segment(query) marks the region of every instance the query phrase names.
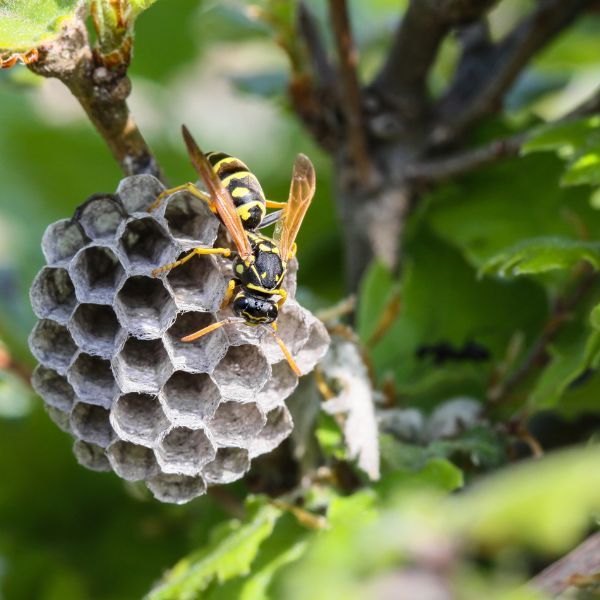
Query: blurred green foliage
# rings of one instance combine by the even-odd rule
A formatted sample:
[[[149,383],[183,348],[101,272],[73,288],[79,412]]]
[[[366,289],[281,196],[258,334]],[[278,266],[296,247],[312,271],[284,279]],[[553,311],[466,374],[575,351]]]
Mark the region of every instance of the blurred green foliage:
[[[556,307],[599,262],[600,218],[597,188],[600,184],[600,121],[595,117],[546,125],[539,122],[565,113],[583,78],[597,81],[600,22],[591,14],[540,54],[507,99],[507,113],[476,131],[473,142],[479,144],[525,126],[539,127],[524,148],[525,154],[436,189],[424,196],[408,222],[402,272],[398,278],[381,263],[373,264],[361,284],[356,328],[362,344],[370,344],[391,301],[400,298],[400,312],[368,353],[376,382],[391,384],[400,406],[430,413],[456,395],[480,402],[486,418],[449,439],[403,440],[391,434],[380,436],[383,480],[362,490],[342,493],[322,481],[314,484],[303,508],[327,516],[328,528],[314,532],[291,513],[249,494],[242,483],[225,488],[231,503],[246,501],[246,518],[231,520],[224,503],[209,494],[183,507],[160,505],[141,489],[108,474],[91,473],[75,464],[69,439],[50,420],[21,377],[33,366],[26,339],[36,320],[28,302],[28,286],[44,262],[39,243],[47,224],[66,217],[92,193],[115,190],[122,175],[80,108],[59,83],[38,79],[21,66],[0,73],[0,340],[20,370],[0,371],[0,597],[21,600],[115,600],[136,598],[233,600],[371,598],[393,587],[414,585],[414,574],[431,571],[426,553],[441,549],[449,585],[460,599],[540,598],[520,585],[532,575],[532,562],[554,560],[583,538],[600,503],[596,446],[572,450],[520,466],[501,469],[512,458],[526,454],[513,426],[518,415],[551,409],[568,419],[600,413],[600,284],[593,280],[552,342],[549,359],[510,397],[493,404],[491,390],[508,379],[546,329]],[[311,308],[325,307],[343,298],[341,234],[335,215],[331,161],[309,138],[288,107],[285,90],[289,67],[266,25],[251,18],[245,3],[172,0],[157,3],[136,19],[131,108],[170,181],[177,185],[194,177],[179,136],[181,120],[187,123],[204,147],[239,155],[259,177],[268,199],[286,200],[295,153],[304,151],[314,161],[318,177],[317,194],[299,235],[300,295]],[[364,80],[377,72],[404,1],[351,2]],[[419,357],[419,348],[443,342],[457,348],[475,341],[490,351],[488,359],[441,363]],[[449,37],[442,47],[430,81],[432,95],[440,94],[451,77],[458,57],[457,40]],[[316,442],[331,464],[344,458],[341,432],[333,417],[321,417]],[[532,4],[506,0],[490,15],[493,36],[506,32]],[[327,16],[324,3],[309,2],[323,24]],[[42,10],[36,16],[46,32],[51,18]],[[74,2],[45,2],[67,12]],[[590,440],[593,426],[569,442]],[[270,2],[286,14],[289,5]]]

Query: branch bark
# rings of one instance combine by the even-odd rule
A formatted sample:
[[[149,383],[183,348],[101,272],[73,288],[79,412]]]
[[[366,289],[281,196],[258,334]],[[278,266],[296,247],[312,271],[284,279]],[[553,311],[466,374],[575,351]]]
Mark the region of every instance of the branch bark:
[[[421,118],[428,104],[426,85],[426,77],[435,59],[442,40],[452,27],[476,18],[487,11],[498,0],[411,0],[408,8],[400,23],[390,52],[383,68],[370,87],[377,94],[390,106],[399,109],[408,118]]]
[[[347,123],[347,131],[352,159],[357,170],[359,177],[369,183],[373,182],[374,176],[374,169],[369,155],[366,131],[364,121],[362,95],[356,69],[357,65],[357,54],[354,47],[348,10],[346,0],[329,0],[330,8],[330,14],[336,41],[340,66],[340,83],[343,107]]]
[[[543,571],[530,582],[531,587],[552,596],[556,596],[566,590],[569,586],[577,583],[579,579],[597,574],[600,570],[600,532],[594,534],[569,554]]]
[[[38,61],[28,66],[33,72],[46,77],[55,77],[61,80],[78,100],[105,141],[125,175],[148,173],[167,184],[165,176],[141,134],[126,104],[126,100],[131,90],[131,85],[124,69],[112,70],[97,65],[90,47],[87,30],[82,20],[74,20],[66,25],[62,36],[50,46],[40,48]]]
[[[464,175],[494,163],[500,160],[518,155],[521,147],[530,133],[526,132],[507,138],[494,141],[486,145],[466,150],[444,158],[428,160],[408,166],[405,171],[404,176],[410,180],[422,183],[437,184],[450,179]]]
[[[506,38],[492,47],[482,46],[477,53],[472,51],[461,60],[462,68],[458,70],[454,81],[445,97],[440,103],[438,109],[441,125],[435,128],[432,138],[434,144],[444,143],[461,135],[484,117],[501,109],[504,95],[534,55],[561,31],[570,25],[591,0],[540,0],[538,8],[509,34]]]

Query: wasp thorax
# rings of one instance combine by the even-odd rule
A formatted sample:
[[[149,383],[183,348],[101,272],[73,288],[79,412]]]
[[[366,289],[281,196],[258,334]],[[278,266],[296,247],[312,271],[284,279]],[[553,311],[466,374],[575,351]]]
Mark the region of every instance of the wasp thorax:
[[[250,324],[269,324],[275,321],[278,315],[278,308],[274,301],[249,295],[242,292],[236,296],[233,305],[233,311],[236,316],[243,318]]]
[[[75,437],[74,451],[80,464],[95,470],[112,470],[128,481],[143,480],[160,501],[183,503],[206,492],[206,487],[241,479],[253,458],[274,449],[291,433],[292,421],[285,402],[298,381],[275,339],[260,327],[249,327],[241,322],[186,343],[181,338],[216,323],[228,285],[219,263],[211,256],[196,256],[167,274],[154,278],[153,271],[195,248],[213,246],[219,223],[205,203],[184,189],[170,195],[151,213],[146,212],[165,190],[159,181],[148,174],[124,178],[115,194],[95,194],[78,208],[74,217],[49,225],[41,243],[47,262],[33,282],[30,299],[39,321],[30,337],[30,348],[39,362],[32,379],[33,388],[44,398],[51,419]],[[327,350],[329,340],[324,325],[295,301],[295,263],[285,283],[288,299],[279,312],[280,334],[303,373],[308,373]],[[244,311],[262,311],[267,323],[274,322],[278,311],[272,302],[248,298]]]

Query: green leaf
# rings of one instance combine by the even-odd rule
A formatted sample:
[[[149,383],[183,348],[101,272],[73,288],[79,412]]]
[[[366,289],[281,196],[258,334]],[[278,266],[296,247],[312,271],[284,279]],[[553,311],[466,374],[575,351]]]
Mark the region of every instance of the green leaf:
[[[575,224],[583,223],[589,232],[600,230],[600,212],[589,205],[589,189],[574,187],[559,187],[559,181],[564,164],[551,153],[539,153],[507,161],[467,177],[455,184],[441,187],[432,197],[430,210],[426,218],[439,236],[459,248],[469,262],[478,269],[490,258],[509,247],[525,240],[546,237],[579,238],[579,230]]]
[[[542,287],[526,279],[506,282],[490,278],[478,280],[475,270],[466,262],[457,249],[433,234],[426,224],[407,241],[402,277],[402,303],[400,313],[388,332],[371,353],[376,375],[381,380],[393,373],[398,393],[414,399],[425,409],[456,395],[483,397],[488,382],[493,360],[477,362],[467,360],[437,366],[430,360],[420,360],[416,353],[421,346],[447,342],[460,349],[468,340],[482,343],[496,359],[504,355],[514,331],[522,331],[532,339],[543,322],[547,309],[547,300]]]
[[[596,445],[585,449],[572,450],[519,464],[496,474],[483,481],[475,488],[459,497],[449,498],[448,502],[454,508],[454,518],[462,522],[465,530],[475,540],[490,548],[520,543],[533,547],[544,553],[560,553],[573,547],[592,523],[592,511],[600,509],[600,472],[598,468],[599,450]]]
[[[239,596],[239,600],[269,600],[267,594],[267,590],[276,572],[283,567],[294,562],[303,556],[308,546],[308,542],[304,540],[295,544],[285,551],[281,553],[265,566],[254,574],[249,579],[243,586]]]
[[[567,185],[596,184],[600,183],[600,142],[585,146],[585,150],[569,165],[565,174],[562,179],[562,183]]]
[[[564,185],[600,184],[600,117],[596,115],[588,118],[567,121],[543,126],[536,130],[528,141],[523,145],[523,153],[548,150],[554,150],[562,158],[570,161],[565,174],[561,180]]]
[[[478,426],[471,429],[456,439],[435,441],[427,446],[420,446],[399,441],[390,435],[380,435],[380,444],[383,473],[393,473],[397,470],[421,471],[432,459],[444,459],[451,460],[461,465],[467,461],[469,468],[487,469],[498,466],[506,462],[506,457],[503,444],[494,433],[484,426]]]
[[[417,472],[410,470],[398,470],[391,473],[375,486],[380,495],[388,498],[393,495],[411,488],[416,489],[433,489],[448,493],[462,487],[464,483],[463,472],[447,460],[440,458],[431,458],[424,468]]]
[[[530,397],[530,401],[533,406],[539,409],[549,408],[555,405],[559,400],[568,387],[576,378],[582,374],[586,367],[583,354],[583,348],[571,348],[566,352],[559,351],[555,348],[551,348],[550,351],[552,358],[551,362],[545,369],[536,384],[536,386]]]
[[[376,330],[378,322],[395,292],[397,286],[387,265],[381,259],[376,259],[370,265],[361,282],[359,293],[358,314],[358,324],[357,329],[361,343],[366,343]]]
[[[4,0],[0,5],[0,51],[24,52],[50,41],[58,35],[62,26],[66,20],[74,18],[76,12],[82,4],[82,0]]]
[[[597,269],[600,267],[600,242],[586,242],[555,237],[548,237],[523,241],[503,251],[489,259],[481,268],[479,272],[480,275],[497,275],[503,277],[542,273],[558,269],[569,269],[584,259]]]
[[[156,0],[128,0],[131,6],[132,12],[136,15],[150,7],[150,6],[156,2]]]
[[[522,147],[522,154],[528,154],[532,152],[555,150],[561,158],[570,158],[578,151],[592,141],[600,140],[600,116],[596,115],[588,118],[571,120],[543,125],[534,131]]]
[[[268,504],[260,507],[248,523],[242,525],[234,521],[228,524],[229,532],[221,529],[210,545],[199,553],[180,561],[166,577],[164,581],[146,596],[147,600],[193,600],[215,579],[221,583],[248,573],[262,543],[272,532],[276,522],[281,514],[280,510]]]

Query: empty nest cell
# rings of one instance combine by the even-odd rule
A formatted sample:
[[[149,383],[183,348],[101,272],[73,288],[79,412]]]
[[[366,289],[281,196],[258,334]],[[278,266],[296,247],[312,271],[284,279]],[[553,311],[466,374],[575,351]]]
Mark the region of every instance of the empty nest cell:
[[[105,194],[95,194],[89,198],[76,210],[75,217],[80,223],[88,237],[93,240],[113,241],[124,221],[125,217],[123,210],[113,195]]]
[[[134,444],[130,442],[119,440],[109,446],[106,452],[110,464],[116,473],[122,478],[128,481],[148,480],[159,473],[160,469],[153,451],[146,447]]]
[[[156,445],[165,434],[170,425],[157,398],[148,394],[130,393],[124,395],[119,398],[112,409],[111,420],[114,428],[122,439],[136,444],[150,447]]]
[[[29,345],[33,354],[38,361],[46,366],[55,370],[62,375],[66,370],[73,359],[77,352],[77,347],[66,327],[50,319],[41,319],[34,328],[29,339]]]
[[[214,316],[209,313],[188,312],[179,314],[175,322],[168,331],[164,339],[165,346],[175,368],[193,372],[207,372],[213,369],[223,357],[227,351],[228,343],[227,335],[221,328],[190,342],[181,341],[183,337],[193,334],[216,322]]]
[[[116,338],[120,328],[115,312],[110,306],[84,303],[78,306],[69,323],[69,329],[74,340],[84,352],[104,358],[110,358],[115,348]]]
[[[150,216],[136,220],[131,220],[126,226],[120,241],[120,245],[126,257],[129,267],[136,272],[145,272],[149,275],[152,270],[174,261],[178,250],[172,243],[163,227]]]
[[[200,474],[202,467],[215,457],[215,448],[208,438],[205,432],[201,429],[192,430],[184,427],[178,427],[171,430],[158,445],[155,451],[157,459],[164,473],[170,473],[194,476]]]
[[[93,246],[81,251],[73,260],[70,267],[70,274],[73,281],[77,297],[82,302],[106,304],[112,304],[115,294],[125,278],[125,272],[116,255],[110,249],[99,246]]]
[[[147,485],[157,499],[163,502],[179,504],[183,504],[206,492],[206,485],[202,477],[194,477],[183,475],[166,474],[162,473],[147,481]]]
[[[175,424],[197,429],[202,426],[205,420],[212,418],[220,401],[220,394],[218,388],[207,374],[193,374],[177,370],[169,379],[160,393],[161,402],[170,421]]]
[[[30,292],[30,298],[35,314],[40,318],[50,318],[62,324],[66,324],[76,306],[77,302],[73,284],[67,270],[63,268],[44,267],[38,274],[34,280]]]
[[[67,377],[79,399],[87,403],[109,408],[119,391],[108,360],[81,352],[67,372]]]
[[[218,311],[225,295],[227,283],[220,273],[213,258],[206,255],[196,255],[183,264],[176,267],[168,273],[166,280],[172,291],[178,308],[185,311],[199,311],[214,312]],[[188,252],[181,254],[179,258],[183,258]]]
[[[74,444],[73,449],[74,454],[79,464],[91,470],[103,472],[111,470],[111,466],[105,452],[104,448],[92,443],[85,442],[81,440],[77,440]]]
[[[157,394],[173,371],[170,360],[161,340],[141,340],[131,336],[125,343],[122,349],[113,360],[113,368],[122,392],[145,392]]]
[[[77,402],[72,410],[70,420],[73,431],[76,435],[84,441],[95,444],[103,448],[108,447],[115,437],[115,433],[110,423],[110,414],[108,410],[100,406],[87,404],[82,402]]]
[[[226,447],[218,449],[214,460],[207,464],[203,471],[203,476],[208,484],[226,484],[237,480],[243,476],[250,466],[250,458],[247,450],[240,448]]]
[[[253,399],[263,386],[271,374],[271,368],[265,356],[257,346],[247,345],[243,346],[231,346],[224,357],[215,368],[212,377],[219,387],[223,396],[241,401]]]
[[[42,241],[42,249],[48,265],[56,265],[63,264],[71,260],[79,250],[85,246],[87,241],[83,231],[80,225],[71,219],[64,219],[51,224],[45,231]]]
[[[197,246],[211,246],[216,238],[219,222],[209,209],[206,203],[186,191],[181,191],[170,196],[166,201],[164,216],[171,234],[176,241],[186,250],[190,250]]]
[[[124,328],[138,338],[151,339],[159,337],[175,320],[177,313],[176,305],[163,284],[161,280],[145,276],[135,276],[128,279],[116,297],[114,307],[120,321]]]
[[[70,412],[75,401],[75,392],[65,376],[60,375],[52,369],[40,364],[35,369],[32,376],[31,381],[33,389],[39,394],[46,403],[66,413]]]
[[[262,454],[269,452],[278,446],[284,440],[288,437],[292,430],[293,424],[290,413],[285,406],[281,406],[274,409],[267,414],[267,420],[265,425],[258,436],[251,440],[248,446],[250,458],[253,458]]]
[[[118,184],[117,195],[122,202],[125,209],[129,214],[140,213],[146,213],[147,209],[155,202],[158,197],[165,189],[158,179],[150,175],[144,174],[127,177]]]
[[[252,438],[256,436],[263,427],[266,421],[265,417],[256,404],[252,402],[247,403],[231,402],[224,402],[218,407],[212,420],[207,424],[213,437],[217,443],[225,445],[245,445]]]

